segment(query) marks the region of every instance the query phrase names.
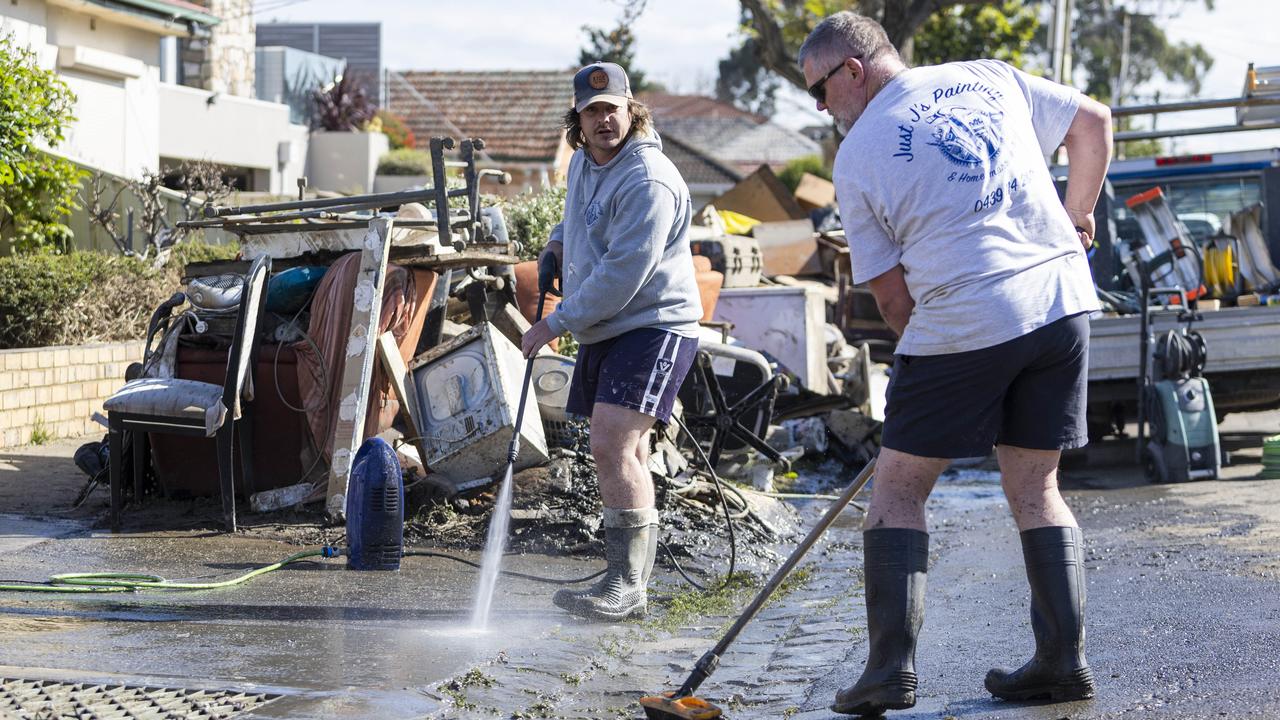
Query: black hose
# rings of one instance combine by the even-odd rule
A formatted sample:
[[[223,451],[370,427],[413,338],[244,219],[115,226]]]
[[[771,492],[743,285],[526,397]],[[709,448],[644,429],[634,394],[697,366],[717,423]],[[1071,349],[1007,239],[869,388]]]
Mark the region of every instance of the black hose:
[[[736,570],[736,538],[732,518],[720,479],[716,473],[712,464],[697,439],[690,431],[679,416],[674,414],[671,416],[690,439],[712,478],[714,482],[725,517],[727,531],[729,539],[730,555],[729,568],[720,586],[726,586]],[[694,582],[680,569],[677,562],[676,567],[684,578],[700,590],[705,590],[705,588]],[[669,549],[667,554],[671,556]]]
[[[572,579],[554,578],[507,570],[499,570],[500,574],[507,576],[519,578],[550,584],[562,584],[567,585],[578,584],[592,580],[605,574],[606,570],[601,570],[593,574],[580,578]],[[402,557],[418,556],[443,558],[464,564],[477,569],[481,568],[481,564],[458,556],[443,553],[428,551],[403,551]]]

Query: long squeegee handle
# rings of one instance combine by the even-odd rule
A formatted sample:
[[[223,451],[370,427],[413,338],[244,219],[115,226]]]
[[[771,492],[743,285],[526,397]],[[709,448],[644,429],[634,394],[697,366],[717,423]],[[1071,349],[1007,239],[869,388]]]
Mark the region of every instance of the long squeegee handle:
[[[527,359],[517,414],[511,442],[509,447],[508,458],[509,463],[513,465],[517,459],[519,448],[519,437],[525,412],[525,408],[532,376],[535,355]],[[542,290],[539,296],[534,325],[541,321],[547,292]]]
[[[716,670],[720,657],[745,627],[754,617],[773,593],[852,500],[863,488],[872,476],[876,460],[874,456],[841,495],[831,506],[779,568],[713,648],[703,655],[684,684],[675,694],[675,698],[690,696]]]

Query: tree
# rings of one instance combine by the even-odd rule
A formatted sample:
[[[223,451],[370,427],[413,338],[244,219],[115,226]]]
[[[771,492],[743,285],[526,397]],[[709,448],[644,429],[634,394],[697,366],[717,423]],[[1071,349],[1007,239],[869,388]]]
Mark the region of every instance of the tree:
[[[95,173],[88,184],[86,204],[91,220],[109,236],[123,254],[151,260],[157,268],[165,263],[172,248],[190,233],[192,229],[178,226],[171,220],[172,204],[177,204],[183,220],[194,220],[201,216],[204,208],[217,204],[231,195],[233,188],[227,183],[219,166],[206,161],[183,161],[177,169],[167,167],[158,172],[145,171],[139,179],[119,183],[113,194],[110,189],[114,182],[100,173]],[[137,216],[124,208],[127,191],[139,209]],[[134,248],[134,228],[141,232],[141,248]],[[167,191],[166,186],[175,186],[181,198]]]
[[[1213,59],[1199,43],[1171,43],[1160,22],[1175,15],[1188,0],[1161,0],[1145,7],[1154,11],[1150,14],[1132,14],[1108,0],[1076,0],[1076,15],[1072,24],[1073,68],[1083,70],[1088,78],[1083,91],[1097,99],[1117,105],[1134,96],[1137,88],[1157,78],[1164,79],[1165,95],[1170,84],[1183,86],[1191,97],[1199,94],[1204,74],[1212,67]],[[1125,18],[1127,13],[1130,30],[1125,77],[1118,97],[1116,83],[1120,74]],[[1204,0],[1207,8],[1212,9],[1212,0]]]
[[[1018,0],[1006,0],[1000,5],[955,5],[938,10],[919,28],[914,37],[914,61],[922,65],[985,58],[1002,60],[1016,67],[1023,68],[1028,55],[1037,51],[1032,42],[1040,25],[1036,12]]]
[[[78,184],[84,173],[74,163],[45,151],[56,148],[65,138],[65,130],[75,119],[72,112],[76,97],[54,72],[39,67],[35,54],[6,35],[0,37],[0,236],[10,236],[13,249],[19,251],[47,249],[66,251],[72,233],[63,220],[74,209]]]
[[[768,117],[774,115],[776,91],[781,87],[781,80],[760,62],[759,45],[755,37],[747,37],[740,46],[730,51],[729,56],[719,62],[719,72],[715,87],[717,100],[731,103],[745,111]]]
[[[758,40],[760,61],[766,67],[799,88],[806,88],[803,73],[795,61],[797,51],[810,31],[826,16],[842,10],[853,10],[876,20],[883,26],[890,41],[909,64],[913,61],[914,39],[917,30],[941,7],[953,5],[991,5],[997,0],[963,0],[944,3],[934,0],[739,0],[749,33]]]
[[[582,29],[587,35],[587,44],[580,50],[578,63],[580,67],[599,61],[611,62],[620,66],[627,72],[633,93],[660,88],[656,85],[647,81],[645,73],[634,65],[635,37],[631,28],[644,10],[647,0],[630,0],[624,4],[622,14],[613,30],[583,24]]]

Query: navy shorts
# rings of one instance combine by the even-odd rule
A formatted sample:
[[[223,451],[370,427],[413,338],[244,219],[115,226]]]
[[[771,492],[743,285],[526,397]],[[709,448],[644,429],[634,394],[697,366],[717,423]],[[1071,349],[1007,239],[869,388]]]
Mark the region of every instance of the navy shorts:
[[[896,356],[887,392],[886,416],[882,431],[882,446],[917,456],[947,458],[987,456],[995,444],[1032,449],[1059,450],[1083,447],[1087,442],[1086,404],[1089,331],[1087,312],[1063,318],[1010,341],[973,351],[927,356]]]
[[[566,408],[570,414],[590,416],[595,403],[600,402],[628,408],[654,417],[664,423],[669,422],[677,392],[696,357],[698,338],[683,337],[660,329],[640,328],[598,343],[580,345]]]

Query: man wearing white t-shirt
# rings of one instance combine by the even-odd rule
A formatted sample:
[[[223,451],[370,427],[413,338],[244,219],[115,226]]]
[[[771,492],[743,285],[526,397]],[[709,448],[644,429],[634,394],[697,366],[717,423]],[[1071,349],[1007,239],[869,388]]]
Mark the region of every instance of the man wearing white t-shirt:
[[[1097,685],[1085,658],[1083,548],[1079,526],[1058,490],[1057,467],[1061,450],[1084,446],[1089,312],[1099,309],[1085,254],[1095,230],[1092,212],[1110,160],[1111,128],[1109,109],[1076,91],[989,60],[907,69],[878,23],[849,11],[828,17],[807,37],[798,58],[811,94],[846,136],[835,159],[834,180],[856,282],[867,282],[886,321],[899,334],[875,481],[863,528],[869,651],[867,666],[855,684],[838,692],[832,710],[864,716],[915,705],[914,652],[923,614],[928,542],[924,505],[939,474],[955,458],[987,455],[995,445],[1005,493],[1020,534],[1030,587],[1035,656],[1018,670],[991,670],[985,680],[987,691],[1000,698],[1068,700],[1094,697]],[[1062,143],[1071,161],[1065,203],[1059,200],[1044,158]]]

